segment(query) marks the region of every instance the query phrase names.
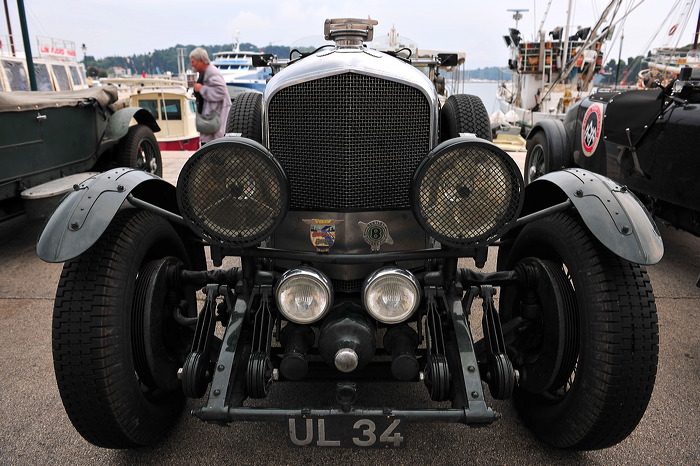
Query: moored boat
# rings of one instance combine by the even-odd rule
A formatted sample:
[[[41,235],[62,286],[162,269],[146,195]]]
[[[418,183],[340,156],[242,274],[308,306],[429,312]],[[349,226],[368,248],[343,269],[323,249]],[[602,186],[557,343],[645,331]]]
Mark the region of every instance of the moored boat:
[[[536,41],[524,41],[520,32],[517,28],[517,23],[522,17],[521,10],[515,10],[516,28],[511,28],[504,39],[511,52],[508,66],[513,71],[511,83],[502,83],[499,87],[497,96],[502,113],[514,112],[517,117],[517,122],[527,128],[544,119],[562,119],[571,105],[589,94],[593,86],[593,77],[601,70],[603,58],[602,46],[611,35],[609,29],[603,26],[607,21],[607,17],[620,1],[613,0],[607,6],[595,26],[580,29],[571,35],[568,34],[569,24],[564,28],[558,27],[548,33],[543,30],[538,31]]]
[[[118,85],[123,88],[129,86],[131,90],[128,106],[144,108],[152,114],[160,127],[160,131],[155,134],[159,147],[161,151],[197,150],[200,145],[199,134],[196,129],[196,102],[191,90],[186,89],[183,82],[174,79],[156,78],[116,78],[101,81],[106,84]]]
[[[236,41],[231,51],[214,52],[211,64],[220,70],[226,82],[231,99],[244,92],[257,92],[262,93],[269,79],[272,75],[272,69],[264,66],[257,66],[266,54],[262,52],[244,51],[240,51],[240,42],[237,34]]]

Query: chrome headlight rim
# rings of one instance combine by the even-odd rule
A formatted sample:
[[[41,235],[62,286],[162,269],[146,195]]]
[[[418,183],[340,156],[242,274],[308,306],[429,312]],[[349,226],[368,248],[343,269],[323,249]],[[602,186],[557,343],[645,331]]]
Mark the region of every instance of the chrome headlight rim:
[[[390,266],[377,269],[365,279],[362,289],[361,296],[361,301],[363,306],[370,316],[380,322],[387,324],[396,324],[404,322],[410,319],[415,313],[420,305],[422,298],[422,288],[417,278],[409,271],[403,268]],[[415,298],[413,307],[409,310],[398,316],[391,318],[380,315],[376,313],[371,305],[367,301],[369,292],[371,287],[379,284],[381,280],[388,277],[399,277],[412,286]]]
[[[503,150],[491,142],[474,136],[468,136],[450,139],[436,146],[421,162],[414,173],[410,189],[411,208],[415,218],[422,228],[432,237],[448,247],[459,248],[488,245],[504,235],[518,218],[523,206],[524,198],[524,181],[519,168],[514,160]],[[444,157],[456,151],[463,150],[474,148],[490,152],[495,155],[496,159],[504,164],[502,175],[508,175],[514,188],[510,193],[509,214],[504,216],[501,220],[492,227],[480,234],[471,236],[452,236],[443,233],[433,226],[423,211],[424,206],[421,197],[422,184],[429,170]]]
[[[331,281],[325,273],[311,267],[301,266],[285,271],[278,279],[273,290],[277,308],[282,315],[284,317],[291,322],[304,325],[314,323],[323,319],[328,313],[333,306],[334,292]],[[282,301],[281,293],[284,291],[283,286],[288,285],[294,280],[301,278],[311,280],[321,287],[327,295],[327,305],[320,312],[309,318],[303,319],[291,314],[285,310]]]
[[[250,139],[239,137],[224,137],[208,143],[195,152],[186,162],[180,172],[177,183],[177,202],[178,208],[185,222],[193,232],[210,243],[222,246],[236,248],[244,248],[254,246],[266,239],[279,227],[289,209],[290,201],[290,188],[287,176],[278,160],[261,144]],[[247,235],[223,235],[208,226],[206,221],[195,213],[195,208],[190,199],[186,197],[188,184],[188,177],[197,166],[214,151],[226,150],[227,147],[250,152],[255,155],[260,165],[265,167],[266,174],[272,177],[279,188],[279,202],[278,211],[273,214],[274,218],[260,231]],[[236,176],[235,172],[227,175]]]

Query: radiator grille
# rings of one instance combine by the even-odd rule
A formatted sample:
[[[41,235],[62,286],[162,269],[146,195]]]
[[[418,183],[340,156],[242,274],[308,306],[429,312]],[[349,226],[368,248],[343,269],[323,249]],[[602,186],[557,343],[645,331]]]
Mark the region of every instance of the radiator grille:
[[[427,99],[418,89],[402,84],[360,74],[348,73],[297,84],[283,89],[273,96],[268,111],[270,150],[283,166],[291,184],[291,209],[308,210],[375,210],[405,208],[409,206],[409,185],[415,169],[430,149],[430,107]]]

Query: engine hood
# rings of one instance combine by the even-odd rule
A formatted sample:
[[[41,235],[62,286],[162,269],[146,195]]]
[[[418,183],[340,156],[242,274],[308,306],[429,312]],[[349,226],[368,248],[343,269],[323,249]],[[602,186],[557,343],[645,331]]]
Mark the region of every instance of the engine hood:
[[[304,82],[345,73],[357,73],[397,82],[417,88],[424,94],[433,107],[438,106],[438,98],[433,84],[426,75],[413,66],[401,60],[381,52],[361,46],[346,47],[336,46],[336,47],[323,49],[288,66],[273,77],[267,85],[263,97],[265,106],[273,96],[283,88]]]

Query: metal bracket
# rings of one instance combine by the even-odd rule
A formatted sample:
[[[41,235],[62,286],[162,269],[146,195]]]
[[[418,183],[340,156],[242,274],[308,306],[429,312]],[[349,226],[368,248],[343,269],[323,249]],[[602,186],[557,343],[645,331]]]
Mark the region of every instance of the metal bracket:
[[[229,312],[230,316],[217,361],[217,365],[214,371],[207,408],[219,409],[223,409],[227,406],[229,385],[232,385],[235,367],[234,361],[237,355],[239,339],[245,316],[247,307],[244,297],[235,298],[232,292],[227,286],[221,286],[224,298],[229,307]],[[235,306],[230,304],[235,300]]]
[[[448,311],[453,324],[459,353],[460,364],[458,368],[459,373],[453,375],[462,377],[462,383],[457,385],[462,389],[461,397],[457,396],[456,399],[463,398],[468,404],[468,408],[464,408],[471,414],[467,417],[472,416],[493,422],[497,417],[496,413],[486,405],[473,341],[466,317],[460,299],[451,299]]]

